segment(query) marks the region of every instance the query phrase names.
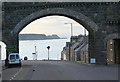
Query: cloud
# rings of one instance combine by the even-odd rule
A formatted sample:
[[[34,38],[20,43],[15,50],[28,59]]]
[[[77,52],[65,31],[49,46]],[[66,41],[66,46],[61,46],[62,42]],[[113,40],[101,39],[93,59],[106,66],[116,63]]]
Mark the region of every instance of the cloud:
[[[40,21],[40,18],[37,22],[41,24],[47,24],[48,25],[57,23],[57,20],[55,19],[45,18],[47,19],[41,19]]]

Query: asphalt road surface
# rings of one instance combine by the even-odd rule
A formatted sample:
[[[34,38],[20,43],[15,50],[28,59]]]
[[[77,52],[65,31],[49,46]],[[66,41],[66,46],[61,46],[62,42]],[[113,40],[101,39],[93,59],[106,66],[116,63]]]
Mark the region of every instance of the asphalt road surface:
[[[118,67],[116,66],[100,66],[88,65],[84,65],[80,63],[65,61],[22,61],[22,67],[12,66],[14,67],[8,68],[2,71],[2,79],[5,80],[118,80]]]

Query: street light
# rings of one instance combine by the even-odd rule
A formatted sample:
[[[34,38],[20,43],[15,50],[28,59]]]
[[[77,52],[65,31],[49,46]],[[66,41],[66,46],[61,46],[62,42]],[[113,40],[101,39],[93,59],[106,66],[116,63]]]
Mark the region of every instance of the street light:
[[[72,42],[73,30],[73,24],[71,23],[63,23],[66,24],[70,24],[71,26],[71,37],[70,42]],[[71,59],[70,55],[71,51],[70,53],[70,47],[71,43],[69,43],[69,62]]]
[[[47,46],[48,52],[48,61],[49,59],[49,52],[50,46]]]
[[[72,42],[73,30],[73,24],[71,23],[63,23],[66,24],[70,24],[71,26],[71,42]]]

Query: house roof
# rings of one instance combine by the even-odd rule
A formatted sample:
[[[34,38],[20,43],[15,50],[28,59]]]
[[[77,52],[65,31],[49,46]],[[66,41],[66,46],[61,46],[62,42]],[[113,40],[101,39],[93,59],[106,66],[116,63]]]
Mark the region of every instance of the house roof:
[[[85,49],[84,48],[87,44],[87,49],[88,47],[88,39],[86,38],[84,38],[81,43],[82,43],[81,47],[80,45],[79,48],[78,48],[74,51],[77,52],[81,50],[81,49]]]

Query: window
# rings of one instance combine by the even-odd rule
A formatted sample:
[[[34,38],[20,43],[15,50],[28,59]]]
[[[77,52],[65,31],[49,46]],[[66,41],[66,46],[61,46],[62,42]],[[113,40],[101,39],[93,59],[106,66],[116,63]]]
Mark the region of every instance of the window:
[[[10,57],[10,61],[12,59],[15,59],[15,55],[11,55]]]
[[[19,59],[19,57],[20,56],[16,55],[16,59]]]

